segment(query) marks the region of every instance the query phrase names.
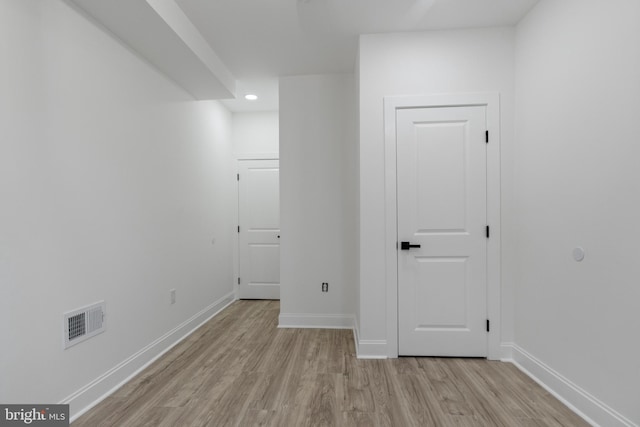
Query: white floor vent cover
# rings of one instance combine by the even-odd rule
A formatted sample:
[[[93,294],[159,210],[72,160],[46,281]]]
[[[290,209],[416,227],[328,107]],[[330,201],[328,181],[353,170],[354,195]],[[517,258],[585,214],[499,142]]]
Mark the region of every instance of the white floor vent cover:
[[[106,324],[105,321],[105,302],[102,301],[95,304],[71,311],[64,314],[64,336],[65,340],[64,345],[65,349],[105,331]]]

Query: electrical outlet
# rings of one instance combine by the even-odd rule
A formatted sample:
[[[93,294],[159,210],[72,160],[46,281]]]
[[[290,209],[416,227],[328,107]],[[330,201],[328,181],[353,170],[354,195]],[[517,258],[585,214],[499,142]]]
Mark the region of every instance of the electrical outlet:
[[[176,289],[171,289],[170,292],[170,303],[171,305],[175,304],[176,300]]]
[[[324,282],[322,284],[322,292],[328,292],[328,285],[329,287],[328,283]]]

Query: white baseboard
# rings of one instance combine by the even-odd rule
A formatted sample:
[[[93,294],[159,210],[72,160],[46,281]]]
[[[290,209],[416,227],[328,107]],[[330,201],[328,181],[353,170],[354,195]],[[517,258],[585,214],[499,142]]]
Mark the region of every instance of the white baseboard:
[[[388,358],[387,340],[359,340],[357,347],[358,351],[357,358],[360,359],[384,359]]]
[[[176,345],[225,308],[235,300],[234,293],[231,292],[210,305],[125,360],[61,401],[60,404],[69,404],[71,413],[70,420],[72,422],[113,393]]]
[[[279,316],[279,323],[278,328],[307,328],[330,329],[352,329],[354,324],[354,315],[334,314],[312,314],[290,313],[281,313]]]
[[[510,353],[510,357],[506,357],[502,360],[514,363],[520,370],[530,377],[586,421],[594,426],[619,427],[640,427],[616,411],[532,355],[514,343],[503,343],[503,355]]]
[[[387,340],[360,340],[359,324],[356,318],[354,316],[354,326],[353,330],[354,334],[354,339],[356,350],[357,359],[387,359]]]
[[[506,362],[513,362],[513,348],[515,344],[512,342],[502,342],[500,345],[500,360]]]
[[[352,329],[355,348],[356,353],[356,357],[359,358],[360,351],[359,348],[359,322],[358,317],[354,315],[354,322],[353,329]]]

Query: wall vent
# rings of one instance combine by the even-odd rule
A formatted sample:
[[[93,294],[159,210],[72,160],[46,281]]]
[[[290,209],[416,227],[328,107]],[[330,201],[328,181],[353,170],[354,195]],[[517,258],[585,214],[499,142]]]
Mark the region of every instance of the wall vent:
[[[92,305],[64,313],[64,349],[68,348],[100,333],[105,331],[106,326],[105,319],[105,302],[101,301]]]

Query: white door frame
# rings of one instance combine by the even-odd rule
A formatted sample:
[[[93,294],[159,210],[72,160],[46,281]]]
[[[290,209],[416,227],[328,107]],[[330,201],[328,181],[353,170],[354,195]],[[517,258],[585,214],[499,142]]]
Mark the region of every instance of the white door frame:
[[[239,182],[234,178],[234,183],[233,217],[235,220],[231,231],[236,237],[232,239],[233,245],[232,251],[233,255],[233,287],[235,300],[239,299],[238,285],[239,269],[239,253],[240,249],[239,244],[239,234],[237,231],[237,226],[239,223]],[[235,174],[239,174],[239,162],[243,160],[279,160],[279,153],[237,153],[235,156]]]
[[[498,93],[465,93],[457,94],[422,95],[410,96],[393,96],[384,98],[385,166],[385,223],[386,297],[387,357],[398,358],[398,292],[397,205],[396,110],[407,108],[471,106],[485,106],[487,113],[487,128],[489,132],[490,140],[487,146],[487,219],[490,230],[487,249],[487,312],[490,323],[490,330],[488,334],[487,359],[500,360],[501,312],[501,267],[500,170],[500,109]]]

